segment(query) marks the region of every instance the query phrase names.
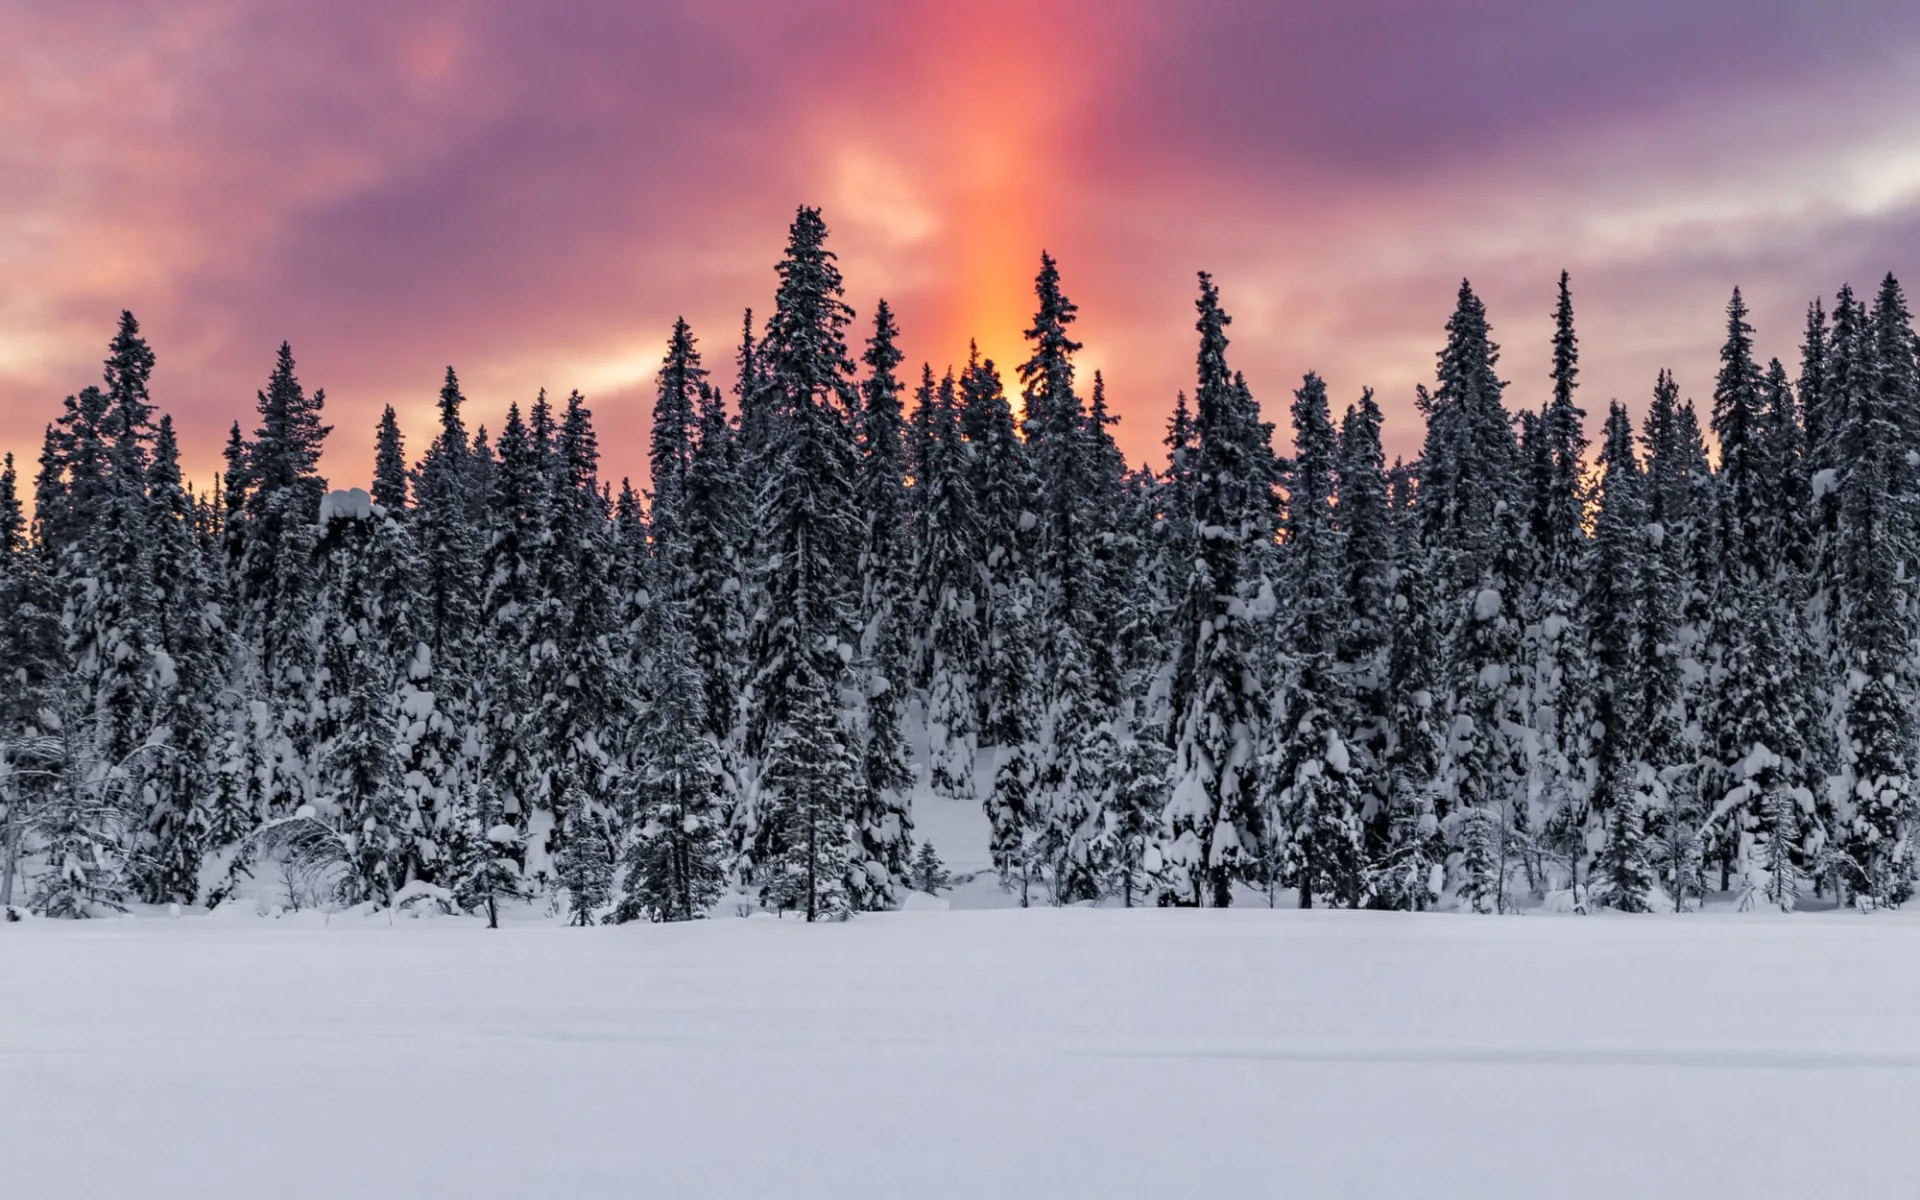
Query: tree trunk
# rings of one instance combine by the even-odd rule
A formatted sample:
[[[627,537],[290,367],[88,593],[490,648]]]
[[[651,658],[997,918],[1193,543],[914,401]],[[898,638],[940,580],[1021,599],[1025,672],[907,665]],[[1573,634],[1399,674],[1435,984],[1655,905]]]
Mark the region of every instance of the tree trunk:
[[[0,913],[10,908],[16,865],[18,844],[17,832],[20,822],[15,815],[20,803],[17,797],[8,802],[4,836],[0,838]]]
[[[806,922],[812,923],[816,920],[817,898],[817,869],[818,855],[817,826],[810,822],[808,832],[807,890]]]

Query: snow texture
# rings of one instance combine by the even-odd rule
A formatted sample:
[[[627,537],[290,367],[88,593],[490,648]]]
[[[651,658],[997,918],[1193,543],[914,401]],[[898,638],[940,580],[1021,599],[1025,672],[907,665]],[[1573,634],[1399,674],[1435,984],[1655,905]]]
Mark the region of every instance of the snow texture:
[[[369,520],[372,514],[372,502],[368,492],[359,488],[328,492],[321,500],[318,523],[323,529],[333,520]]]
[[[372,1196],[955,1197],[1476,1196],[1634,1197],[1903,1195],[1920,1164],[1908,1117],[1920,1099],[1920,1033],[1908,1001],[1920,983],[1920,927],[1904,917],[1480,919],[1342,912],[1052,910],[894,913],[826,927],[770,918],[572,929],[517,906],[497,934],[472,919],[351,914],[0,924],[0,1154],[9,1195],[143,1196],[144,1200]],[[1834,996],[1849,996],[1846,1021],[1832,1020]]]

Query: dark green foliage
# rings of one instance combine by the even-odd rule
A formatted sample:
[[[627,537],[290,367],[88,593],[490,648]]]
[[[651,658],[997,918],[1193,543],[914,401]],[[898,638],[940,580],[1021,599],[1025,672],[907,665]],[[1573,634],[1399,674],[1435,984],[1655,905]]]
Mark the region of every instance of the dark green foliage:
[[[911,877],[914,890],[929,894],[936,894],[951,887],[951,878],[932,843],[924,840],[913,858]]]
[[[771,824],[776,851],[763,870],[763,897],[778,912],[796,911],[809,921],[846,918],[857,909],[857,889],[868,885],[864,879],[849,887],[849,875],[863,870],[854,860],[850,815],[860,784],[858,762],[845,742],[822,682],[804,675],[798,680],[792,722],[783,728],[770,747],[764,785],[772,795]]]
[[[1178,642],[1173,678],[1175,785],[1166,810],[1164,847],[1153,865],[1171,902],[1187,905],[1226,906],[1235,876],[1257,857],[1265,835],[1253,752],[1261,722],[1255,649],[1259,625],[1274,603],[1269,580],[1262,577],[1263,555],[1273,536],[1272,457],[1268,430],[1243,382],[1230,373],[1225,358],[1227,317],[1210,276],[1200,275],[1199,332],[1193,549],[1174,626]]]

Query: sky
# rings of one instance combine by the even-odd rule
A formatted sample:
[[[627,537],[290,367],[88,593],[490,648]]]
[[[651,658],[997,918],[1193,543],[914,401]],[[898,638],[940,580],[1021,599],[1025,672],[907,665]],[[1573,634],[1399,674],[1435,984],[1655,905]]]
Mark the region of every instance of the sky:
[[[863,336],[878,297],[896,308],[910,365],[963,363],[971,337],[1012,375],[1042,248],[1054,253],[1080,312],[1081,370],[1103,369],[1128,458],[1155,460],[1175,391],[1193,386],[1195,271],[1213,272],[1233,321],[1229,354],[1284,435],[1289,395],[1309,369],[1325,376],[1338,409],[1372,385],[1386,410],[1389,454],[1418,453],[1413,387],[1428,379],[1461,278],[1487,300],[1512,408],[1544,402],[1555,279],[1571,271],[1590,434],[1613,397],[1639,409],[1663,365],[1702,403],[1709,397],[1730,288],[1748,296],[1761,352],[1793,363],[1809,299],[1920,272],[1920,12],[1910,0],[1644,0],[1545,5],[1534,0],[1076,0],[736,0],[528,3],[0,0],[0,445],[30,467],[62,397],[95,380],[120,309],[134,310],[158,356],[153,398],[180,426],[189,475],[209,481],[230,422],[246,424],[283,339],[335,426],[322,467],[337,487],[364,484],[381,406],[395,405],[415,453],[425,448],[445,366],[458,369],[475,423],[497,427],[509,403],[580,389],[597,416],[607,476],[642,478],[653,380],[672,320],[684,314],[725,382],[746,307],[765,317],[788,224],[799,204],[822,207]]]

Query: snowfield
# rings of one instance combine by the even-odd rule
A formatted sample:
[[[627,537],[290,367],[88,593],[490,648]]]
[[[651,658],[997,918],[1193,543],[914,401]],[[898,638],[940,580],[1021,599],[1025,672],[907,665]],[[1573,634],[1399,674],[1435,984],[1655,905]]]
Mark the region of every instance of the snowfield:
[[[0,925],[0,1191],[7,1195],[168,1198],[589,1197],[1602,1197],[1914,1195],[1920,1162],[1920,925],[1901,917],[1486,918],[1329,912],[1041,910],[904,912],[818,926],[769,918],[575,930],[524,914],[497,932],[472,919],[213,916]]]

